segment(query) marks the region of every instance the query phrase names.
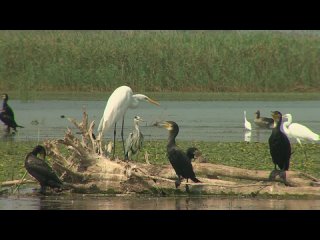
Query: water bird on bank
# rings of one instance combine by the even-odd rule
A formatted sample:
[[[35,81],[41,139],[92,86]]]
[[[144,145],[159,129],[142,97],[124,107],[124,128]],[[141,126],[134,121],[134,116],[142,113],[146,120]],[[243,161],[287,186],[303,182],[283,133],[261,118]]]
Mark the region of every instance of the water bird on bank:
[[[254,122],[258,127],[263,128],[272,128],[274,124],[274,120],[272,118],[262,117],[260,115],[260,110],[257,110],[255,113],[255,117]]]
[[[297,123],[292,123],[292,115],[290,114],[286,114],[282,116],[283,119],[287,119],[287,121],[283,122],[282,127],[284,133],[290,138],[295,138],[300,145],[302,146],[301,140],[314,141],[320,141],[320,135],[315,133],[307,127],[301,124]]]
[[[14,113],[12,109],[8,104],[8,100],[9,98],[7,94],[3,94],[2,96],[3,102],[2,109],[0,113],[0,119],[7,127],[6,131],[9,133],[10,133],[10,128],[12,128],[15,132],[17,131],[16,129],[17,127],[24,128],[24,127],[17,124],[14,117]]]
[[[29,153],[28,153],[25,159],[25,167],[28,173],[37,180],[40,184],[41,188],[40,187],[40,191],[41,195],[46,193],[46,188],[48,187],[56,189],[61,189],[63,185],[62,181],[61,181],[53,170],[45,160],[46,155],[46,151],[44,147],[40,145],[38,145]],[[41,155],[42,157],[38,157],[38,155]]]
[[[203,158],[202,155],[201,151],[197,148],[195,147],[191,147],[187,149],[186,154],[190,161],[194,160],[194,162],[204,163],[209,161],[206,160],[208,159]]]
[[[125,149],[123,136],[124,118],[126,112],[128,108],[138,108],[140,101],[145,101],[157,105],[161,105],[157,101],[153,100],[145,95],[141,94],[134,94],[131,88],[127,86],[120,86],[113,92],[109,98],[105,108],[104,113],[101,119],[100,123],[98,127],[98,134],[97,138],[98,152],[102,155],[102,147],[101,143],[103,132],[109,130],[114,125],[114,140],[113,157],[114,159],[115,149],[116,125],[119,119],[122,118],[122,123],[121,134],[123,146],[124,156],[125,154]]]
[[[270,179],[274,179],[276,176],[278,171],[277,169],[277,165],[280,169],[280,178],[281,176],[286,184],[286,173],[285,171],[289,170],[290,161],[291,153],[291,146],[288,138],[280,129],[280,128],[282,121],[282,115],[279,111],[275,111],[273,112],[272,113],[272,117],[275,125],[269,138],[269,145],[271,157],[275,167],[274,168],[270,175]]]
[[[166,128],[169,132],[168,142],[167,147],[167,154],[168,158],[178,177],[178,179],[175,184],[176,188],[181,184],[182,177],[183,178],[184,178],[188,181],[189,177],[193,182],[197,183],[201,181],[196,178],[196,177],[192,166],[190,157],[192,157],[192,150],[188,155],[177,147],[176,142],[175,140],[179,132],[179,127],[176,122],[170,121],[166,121],[164,122],[159,124],[159,126]],[[187,184],[186,187],[186,191],[189,192],[189,189]]]
[[[247,120],[246,115],[246,111],[244,111],[244,124],[245,130],[247,130],[251,131],[252,129],[251,123]]]
[[[283,132],[290,138],[295,138],[302,148],[304,152],[305,158],[307,161],[307,155],[305,150],[302,145],[301,140],[312,141],[319,141],[320,139],[320,135],[315,133],[312,131],[307,127],[301,124],[297,123],[292,123],[292,115],[290,114],[286,114],[281,117],[285,120],[288,120],[283,122],[282,127]]]
[[[125,153],[125,159],[128,160],[132,160],[132,157],[138,153],[141,149],[143,145],[144,139],[144,137],[139,128],[139,122],[144,122],[144,121],[141,117],[137,116],[135,116],[134,119],[134,128],[133,132],[129,133],[129,135],[126,140]]]

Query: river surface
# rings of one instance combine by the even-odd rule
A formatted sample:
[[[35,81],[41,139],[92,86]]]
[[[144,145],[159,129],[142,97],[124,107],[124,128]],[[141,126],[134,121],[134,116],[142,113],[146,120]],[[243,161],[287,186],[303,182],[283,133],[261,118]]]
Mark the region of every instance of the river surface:
[[[125,117],[125,122],[124,133],[125,137],[130,133],[133,127],[133,117],[138,115],[148,122],[141,124],[140,128],[145,137],[145,141],[152,140],[167,139],[167,131],[161,128],[152,126],[153,123],[165,120],[171,120],[178,123],[180,130],[177,140],[202,141],[225,142],[239,142],[245,140],[257,142],[267,142],[271,132],[270,130],[256,128],[253,121],[254,117],[254,112],[259,109],[261,112],[261,116],[271,117],[270,111],[278,110],[284,114],[291,113],[293,117],[293,122],[297,122],[307,126],[315,132],[320,134],[320,110],[319,112],[320,101],[284,101],[280,102],[274,101],[161,101],[160,107],[145,103],[140,103],[139,107],[135,109],[129,109]],[[65,118],[59,117],[62,115],[80,120],[82,117],[82,109],[85,105],[89,117],[89,121],[95,120],[95,129],[97,129],[106,104],[106,101],[34,101],[28,102],[11,100],[9,103],[14,110],[17,123],[24,126],[26,128],[18,128],[18,132],[13,138],[18,141],[40,140],[63,137],[67,126],[74,130],[74,126]],[[244,131],[243,122],[243,111],[247,110],[247,118],[251,123],[254,129],[250,132]],[[105,133],[105,138],[111,139],[113,132],[112,130]],[[121,120],[117,126],[118,131],[117,138],[120,139],[120,134]]]
[[[4,197],[0,197],[0,210],[320,210],[320,200],[274,199],[243,198],[237,197],[213,196],[190,197],[186,196],[169,197],[127,196],[88,195],[76,194],[65,196],[39,196],[35,191],[33,194],[31,189],[27,189],[28,193],[17,195],[12,195]]]

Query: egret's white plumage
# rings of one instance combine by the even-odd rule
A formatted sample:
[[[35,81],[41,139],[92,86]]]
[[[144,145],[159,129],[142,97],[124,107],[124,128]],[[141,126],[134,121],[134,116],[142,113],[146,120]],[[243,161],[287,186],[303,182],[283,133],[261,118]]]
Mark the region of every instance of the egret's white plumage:
[[[251,124],[246,118],[246,111],[244,111],[244,126],[246,130],[252,130],[252,128]]]
[[[120,86],[113,92],[109,98],[98,128],[98,142],[100,154],[102,154],[101,142],[102,136],[104,132],[109,130],[114,125],[114,147],[113,152],[115,152],[115,144],[116,124],[122,117],[122,129],[121,133],[123,144],[124,149],[123,131],[124,117],[126,112],[128,108],[134,108],[138,107],[140,101],[146,101],[152,103],[156,105],[160,105],[159,103],[142,94],[133,94],[132,89],[127,86]]]
[[[283,118],[288,120],[285,122],[283,122],[282,127],[283,132],[290,138],[295,138],[300,145],[301,145],[301,140],[318,141],[320,140],[320,136],[312,131],[307,127],[301,124],[297,123],[292,123],[292,115],[290,114],[286,114],[282,116],[284,117]]]

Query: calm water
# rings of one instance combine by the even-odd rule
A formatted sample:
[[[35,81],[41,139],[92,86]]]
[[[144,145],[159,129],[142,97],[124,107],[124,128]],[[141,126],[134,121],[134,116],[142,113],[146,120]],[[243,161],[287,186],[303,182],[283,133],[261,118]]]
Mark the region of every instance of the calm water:
[[[320,200],[306,200],[258,199],[227,197],[216,196],[204,197],[150,197],[106,196],[97,196],[76,194],[69,196],[41,196],[29,193],[16,196],[12,195],[7,197],[0,197],[0,210],[316,210],[320,209]]]
[[[319,112],[320,101],[300,101],[284,102],[262,101],[161,101],[161,106],[159,107],[146,103],[141,103],[138,109],[129,109],[125,118],[125,136],[127,136],[133,127],[133,117],[137,114],[147,121],[146,125],[141,126],[141,130],[144,134],[147,140],[167,139],[167,131],[161,128],[151,126],[157,121],[170,120],[177,122],[180,127],[180,132],[177,139],[194,141],[192,140],[235,142],[243,141],[246,136],[250,141],[261,142],[266,142],[270,134],[270,130],[264,129],[256,129],[253,122],[255,110],[260,109],[262,116],[270,117],[270,111],[274,110],[278,110],[284,113],[291,113],[293,116],[293,121],[306,125],[314,131],[320,134],[320,110]],[[18,134],[13,138],[16,140],[41,140],[51,138],[59,138],[63,137],[67,126],[74,130],[73,125],[66,119],[59,118],[62,114],[80,120],[82,116],[82,107],[86,106],[90,121],[94,120],[97,128],[104,110],[106,103],[105,101],[45,101],[25,102],[12,100],[10,103],[15,112],[16,120],[18,124],[25,126],[23,129],[18,129]],[[253,124],[253,130],[247,137],[243,127],[243,111],[247,110],[247,119]],[[110,139],[113,131],[105,133],[105,137]],[[119,121],[118,126],[118,137],[120,140],[120,127],[121,123]]]
[[[293,114],[293,121],[306,125],[314,131],[320,134],[320,101],[298,101],[288,102],[254,101],[209,101],[205,102],[189,101],[161,101],[161,107],[154,106],[146,103],[141,103],[138,109],[128,109],[125,120],[125,137],[129,134],[133,126],[133,117],[138,114],[148,122],[140,128],[145,136],[145,140],[167,139],[167,131],[161,128],[151,126],[157,121],[170,120],[177,122],[181,128],[177,139],[191,141],[195,140],[210,141],[237,142],[242,141],[246,138],[251,141],[260,142],[266,142],[270,135],[270,130],[256,129],[253,122],[254,113],[258,108],[263,116],[270,117],[270,111],[275,110]],[[122,197],[75,195],[66,197],[58,196],[37,196],[31,188],[27,188],[21,195],[0,196],[0,209],[134,209],[184,209],[197,210],[226,209],[230,210],[235,209],[320,209],[320,200],[288,200],[266,199],[255,199],[212,197],[191,198],[187,197],[154,198],[146,197]],[[17,123],[24,126],[12,139],[17,141],[42,140],[50,138],[62,138],[67,127],[76,130],[68,120],[60,118],[61,115],[75,118],[79,120],[82,118],[82,107],[86,106],[90,121],[94,120],[97,127],[104,110],[106,102],[102,101],[45,101],[25,102],[11,100],[10,104],[15,112]],[[252,123],[253,131],[248,136],[243,127],[243,110],[247,110],[247,119]],[[105,133],[105,137],[109,139],[113,131]],[[118,129],[118,139],[121,133]],[[5,141],[9,138],[1,138]],[[34,124],[36,120],[39,124]]]

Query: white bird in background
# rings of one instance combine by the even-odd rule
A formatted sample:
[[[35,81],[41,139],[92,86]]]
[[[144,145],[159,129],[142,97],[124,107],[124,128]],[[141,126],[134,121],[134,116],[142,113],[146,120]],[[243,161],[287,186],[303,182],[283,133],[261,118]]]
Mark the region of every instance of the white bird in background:
[[[145,101],[156,105],[160,105],[159,103],[142,94],[133,94],[132,89],[127,86],[120,86],[113,92],[109,98],[105,108],[104,113],[101,119],[100,123],[98,127],[98,136],[97,141],[99,152],[102,155],[102,150],[101,143],[103,132],[109,130],[114,125],[114,137],[113,156],[114,159],[115,148],[116,124],[121,117],[122,119],[122,125],[121,134],[123,146],[124,153],[125,155],[125,151],[123,135],[124,117],[126,112],[128,108],[135,108],[139,106],[140,101]]]
[[[251,124],[248,120],[247,122],[246,115],[246,111],[244,111],[244,126],[246,130],[250,130],[251,132],[252,128]]]
[[[284,116],[283,114],[283,119],[287,119],[287,121],[285,122],[283,122],[282,127],[283,132],[289,137],[291,138],[295,138],[300,145],[302,145],[300,140],[319,141],[320,139],[320,138],[319,134],[317,134],[311,131],[310,129],[303,125],[298,123],[292,123],[292,115],[290,114],[285,114]]]
[[[288,120],[284,122],[283,122],[281,128],[282,126],[282,131],[290,138],[295,138],[302,148],[303,148],[305,157],[307,159],[306,151],[305,150],[302,145],[301,140],[315,141],[319,141],[320,139],[320,135],[315,133],[310,130],[310,129],[303,125],[298,123],[292,123],[292,115],[290,114],[284,114],[282,118]]]
[[[125,152],[125,159],[131,160],[133,155],[137,154],[141,149],[143,145],[144,137],[139,128],[139,122],[144,122],[144,121],[141,117],[137,116],[135,116],[134,119],[134,125],[135,129],[129,135],[126,141]]]

